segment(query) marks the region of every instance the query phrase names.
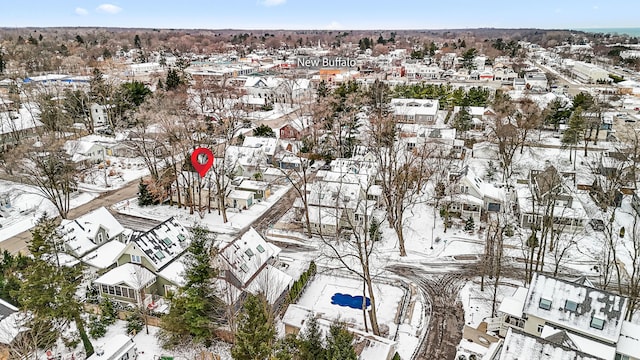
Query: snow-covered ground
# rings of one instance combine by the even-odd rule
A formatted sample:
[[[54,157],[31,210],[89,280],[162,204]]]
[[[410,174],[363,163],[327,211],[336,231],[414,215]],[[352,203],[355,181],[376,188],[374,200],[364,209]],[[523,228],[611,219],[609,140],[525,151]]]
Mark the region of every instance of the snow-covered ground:
[[[4,205],[0,207],[0,242],[32,228],[40,217],[46,214],[48,216],[57,216],[57,211],[54,205],[49,200],[45,199],[39,190],[33,186],[0,180],[0,199],[9,199],[9,205]],[[69,207],[74,208],[86,203],[98,196],[98,194],[89,192],[80,192],[72,195]]]
[[[149,170],[145,165],[142,158],[130,158],[107,156],[106,160],[110,164],[105,167],[105,163],[96,164],[82,173],[80,177],[80,181],[78,185],[79,189],[98,192],[111,190],[121,188],[132,181],[137,180],[149,174]]]
[[[346,294],[354,296],[362,295],[362,281],[341,276],[325,275],[317,275],[314,279],[308,286],[303,295],[299,299],[298,304],[322,314],[330,319],[340,319],[356,325],[360,328],[364,329],[362,310],[333,304],[331,302],[331,297],[337,293]],[[404,293],[402,289],[395,286],[383,283],[374,283],[374,293],[376,297],[376,309],[379,324],[385,324],[389,326],[390,334],[395,333],[395,318],[402,298]]]
[[[198,224],[205,227],[214,232],[221,233],[234,233],[250,224],[278,201],[290,188],[289,186],[274,186],[272,189],[273,193],[268,199],[255,203],[249,209],[238,212],[227,211],[228,222],[224,223],[221,215],[213,208],[209,214],[205,211],[202,213],[196,211],[191,215],[188,208],[182,207],[163,205],[146,206],[142,207],[138,205],[137,198],[126,200],[115,204],[112,208],[121,213],[156,220],[163,221],[172,216],[179,220],[186,226],[192,226]]]

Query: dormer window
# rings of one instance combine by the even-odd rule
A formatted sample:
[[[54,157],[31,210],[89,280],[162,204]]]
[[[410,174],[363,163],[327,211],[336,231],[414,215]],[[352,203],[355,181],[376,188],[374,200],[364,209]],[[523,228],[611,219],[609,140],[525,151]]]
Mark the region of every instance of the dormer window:
[[[605,320],[594,316],[591,320],[590,327],[600,330],[601,330],[604,328]]]
[[[153,255],[159,260],[161,260],[165,258],[165,256],[163,252],[162,251],[158,251]]]
[[[254,254],[252,250],[251,249],[247,249],[245,252],[245,254],[251,258]]]
[[[242,264],[240,267],[240,269],[244,272],[248,272],[248,266],[247,268],[246,264]]]
[[[162,240],[162,241],[166,246],[170,246],[172,243],[171,239],[167,237]]]
[[[103,242],[103,235],[102,233],[98,233],[97,240],[97,241],[99,244]]]
[[[577,310],[578,304],[575,302],[570,300],[566,300],[564,309],[567,311],[576,312]]]
[[[546,310],[550,310],[551,308],[552,301],[548,299],[542,298],[541,297],[539,304],[539,308]]]
[[[180,242],[184,241],[186,239],[185,235],[181,234],[180,233],[177,237]]]
[[[265,249],[261,246],[263,245],[258,245],[256,248],[259,253],[264,253],[265,251]]]

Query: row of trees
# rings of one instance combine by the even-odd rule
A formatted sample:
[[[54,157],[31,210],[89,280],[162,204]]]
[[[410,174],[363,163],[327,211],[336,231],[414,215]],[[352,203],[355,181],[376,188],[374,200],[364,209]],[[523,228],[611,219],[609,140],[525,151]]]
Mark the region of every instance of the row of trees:
[[[305,330],[297,336],[290,334],[281,339],[276,339],[275,321],[269,304],[262,295],[249,295],[243,305],[238,322],[238,329],[235,335],[235,342],[231,350],[232,357],[237,360],[273,359],[282,360],[357,360],[357,356],[354,347],[354,337],[348,330],[344,323],[334,321],[330,326],[328,332],[324,335],[315,317],[309,317],[305,322]]]

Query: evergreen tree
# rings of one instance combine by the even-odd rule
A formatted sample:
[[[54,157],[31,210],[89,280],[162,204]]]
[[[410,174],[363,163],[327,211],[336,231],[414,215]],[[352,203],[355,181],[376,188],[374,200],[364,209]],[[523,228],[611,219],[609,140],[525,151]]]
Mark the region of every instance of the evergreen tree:
[[[465,231],[473,231],[475,227],[475,223],[473,217],[471,216],[469,216],[465,223]]]
[[[299,340],[295,335],[291,334],[287,334],[284,338],[277,341],[274,347],[274,351],[273,355],[270,360],[301,360],[302,358],[300,354],[299,347]]]
[[[2,52],[2,49],[0,49],[0,74],[3,74],[6,68],[6,61],[4,60],[4,56]]]
[[[222,316],[223,304],[216,295],[217,291],[212,284],[217,275],[217,270],[211,266],[211,258],[216,256],[217,249],[214,247],[213,240],[208,231],[200,227],[194,227],[192,231],[192,240],[185,257],[185,266],[184,275],[186,283],[171,300],[170,313],[163,318],[162,325],[163,333],[160,337],[166,346],[176,345],[184,340],[191,340],[209,346],[215,335],[214,333],[220,322]]]
[[[326,339],[326,353],[325,360],[358,360],[353,345],[353,336],[347,329],[345,324],[336,322],[331,325],[331,326]]]
[[[156,203],[148,189],[148,184],[141,180],[139,184],[138,191],[138,202],[139,206],[144,206],[153,205]]]
[[[263,124],[253,130],[253,136],[260,137],[275,137],[275,134],[272,128],[267,125]]]
[[[586,123],[584,118],[582,115],[582,107],[577,107],[573,112],[569,120],[568,127],[563,134],[562,143],[566,145],[573,145],[577,144],[582,134],[585,129]]]
[[[243,304],[243,308],[238,321],[238,328],[235,335],[235,343],[231,350],[232,357],[236,360],[261,360],[266,359],[272,354],[276,337],[276,333],[270,306],[263,295],[249,295]],[[343,358],[336,358],[336,360],[343,360]]]
[[[325,80],[320,80],[322,81],[318,84],[317,91],[316,89],[318,101],[320,101],[320,98],[324,98],[328,96],[330,92],[330,91]]]
[[[182,81],[176,69],[169,69],[167,73],[167,77],[165,83],[165,90],[169,91],[178,88],[182,83]]]
[[[29,244],[29,249],[34,258],[30,266],[22,271],[21,278],[23,282],[20,288],[14,294],[24,310],[34,314],[29,327],[39,328],[46,323],[55,335],[59,336],[62,330],[60,325],[71,321],[75,321],[87,355],[90,356],[94,351],[85,329],[85,324],[81,317],[81,305],[75,295],[78,287],[81,271],[80,267],[61,266],[54,261],[51,253],[57,253],[59,236],[56,231],[55,222],[51,219],[42,218],[32,232],[33,236],[32,240]],[[49,341],[55,342],[55,338],[49,338]]]
[[[76,35],[76,39],[75,37],[77,43],[80,44],[84,44],[84,40],[81,35],[77,34],[79,35]]]
[[[317,319],[315,316],[309,316],[307,320],[307,326],[304,332],[300,336],[298,343],[299,351],[299,360],[312,360],[324,358],[325,350],[323,344],[323,335],[321,330],[319,327]]]
[[[144,83],[137,81],[122,83],[120,90],[123,100],[123,106],[127,109],[132,109],[141,105],[144,101],[147,96],[151,95],[151,91]]]
[[[464,134],[467,131],[471,129],[473,124],[471,115],[469,112],[467,106],[461,108],[455,116],[452,124],[455,129]]]
[[[140,49],[142,48],[141,43],[140,37],[137,33],[134,38],[134,46],[135,48]]]

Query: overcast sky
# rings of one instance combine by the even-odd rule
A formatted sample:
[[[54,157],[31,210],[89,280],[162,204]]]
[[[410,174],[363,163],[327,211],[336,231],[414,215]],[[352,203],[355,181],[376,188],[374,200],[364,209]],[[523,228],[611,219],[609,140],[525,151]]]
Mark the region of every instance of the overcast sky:
[[[362,0],[125,0],[107,2],[90,0],[40,0],[20,1],[3,1],[0,12],[0,27],[51,26],[108,26],[115,27],[237,29],[431,29],[488,27],[509,28],[554,28],[559,29],[629,27],[640,27],[640,0],[611,0],[603,1],[581,0],[535,0],[531,1],[505,0],[394,0],[390,1]]]

